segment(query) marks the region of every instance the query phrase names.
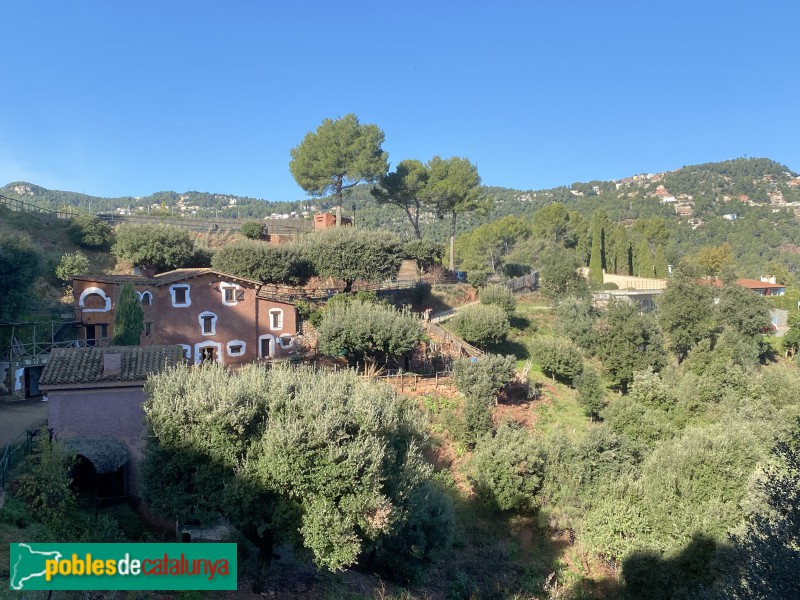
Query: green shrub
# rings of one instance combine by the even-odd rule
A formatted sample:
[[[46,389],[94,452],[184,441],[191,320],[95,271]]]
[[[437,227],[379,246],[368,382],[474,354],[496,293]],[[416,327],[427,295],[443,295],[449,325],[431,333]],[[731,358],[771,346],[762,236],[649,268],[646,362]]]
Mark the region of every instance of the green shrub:
[[[453,379],[457,390],[466,396],[471,396],[495,399],[497,392],[512,381],[514,377],[515,359],[512,355],[505,356],[492,354],[486,354],[475,360],[460,358],[455,359],[453,363]]]
[[[454,332],[468,342],[485,348],[489,343],[499,343],[504,339],[509,329],[509,322],[506,314],[499,306],[484,305],[480,304],[466,307],[458,312],[456,316],[450,321],[450,326]]]
[[[244,240],[236,243],[224,246],[215,253],[212,260],[212,265],[217,270],[257,281],[280,284],[301,284],[314,274],[313,266],[302,255],[298,246],[291,244],[273,246],[249,240]]]
[[[167,225],[121,225],[117,231],[115,243],[112,249],[113,254],[119,258],[130,262],[136,266],[153,268],[157,272],[186,267],[189,265],[194,255],[194,243],[189,232],[180,228]]]
[[[411,259],[416,260],[420,268],[424,271],[441,264],[444,254],[444,245],[429,239],[415,239],[406,243],[403,247],[403,254],[406,259]]]
[[[572,384],[574,380],[583,370],[583,358],[579,349],[573,344],[567,340],[555,338],[540,338],[533,343],[532,356],[545,373],[568,384]]]
[[[55,269],[55,274],[58,279],[66,282],[70,282],[73,276],[77,274],[84,274],[89,272],[89,261],[87,257],[79,251],[63,254],[58,264]]]
[[[504,310],[506,314],[510,316],[516,310],[516,299],[513,293],[507,287],[500,285],[489,285],[482,289],[479,296],[481,304],[488,305],[494,305],[498,306]]]
[[[522,426],[511,423],[505,423],[497,429],[496,435],[487,434],[479,439],[473,456],[469,464],[469,478],[478,496],[485,502],[501,510],[533,510],[538,504],[537,495],[541,487],[544,474],[544,462],[543,457],[534,440]]]
[[[98,217],[93,215],[84,214],[74,217],[68,228],[68,236],[73,243],[80,246],[93,249],[106,249],[110,248],[114,238],[113,232],[110,226]]]
[[[249,239],[256,240],[262,239],[263,235],[263,223],[256,221],[248,221],[243,223],[240,229],[240,233],[245,237]]]
[[[605,391],[600,374],[593,368],[589,366],[585,366],[580,373],[574,378],[574,383],[578,393],[577,397],[579,404],[583,407],[585,415],[593,419],[598,417],[604,405]]]

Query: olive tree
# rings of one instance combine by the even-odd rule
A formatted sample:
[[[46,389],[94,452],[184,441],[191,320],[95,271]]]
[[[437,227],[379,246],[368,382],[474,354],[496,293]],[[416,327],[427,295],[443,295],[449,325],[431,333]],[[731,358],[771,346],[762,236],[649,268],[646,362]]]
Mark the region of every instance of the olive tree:
[[[533,359],[541,366],[542,371],[550,375],[554,380],[558,378],[571,385],[575,379],[583,370],[583,358],[579,349],[570,341],[557,338],[542,338],[535,341],[532,350]]]
[[[173,520],[222,515],[259,549],[259,565],[267,565],[275,544],[288,543],[309,550],[317,565],[334,571],[360,562],[379,568],[399,560],[422,567],[449,544],[453,525],[452,507],[440,494],[429,493],[432,470],[420,453],[425,439],[418,411],[389,387],[359,379],[354,372],[321,373],[309,368],[277,366],[268,371],[251,364],[235,374],[216,364],[193,369],[178,367],[157,374],[147,381],[145,411],[150,429],[143,466],[144,496],[153,512]]]
[[[73,276],[77,274],[87,273],[89,270],[89,260],[82,252],[76,251],[75,253],[64,253],[55,269],[55,274],[58,279],[66,282],[70,282]]]
[[[345,291],[350,291],[354,282],[358,279],[370,282],[379,282],[395,277],[399,269],[402,255],[402,243],[395,235],[384,231],[370,231],[349,227],[343,227],[321,231],[307,237],[302,241],[302,251],[305,258],[312,263],[318,275],[342,280],[346,283]]]
[[[507,315],[503,309],[495,305],[487,305],[479,304],[462,308],[450,322],[450,326],[454,332],[468,342],[484,348],[491,343],[499,343],[504,339],[510,327]]]
[[[194,257],[194,243],[188,231],[168,225],[121,225],[116,231],[116,241],[111,252],[118,258],[129,261],[137,266],[148,267],[158,272],[189,266]]]
[[[346,354],[354,360],[371,364],[410,352],[417,347],[422,338],[423,329],[419,320],[406,311],[399,311],[388,305],[357,300],[347,302],[333,302],[326,307],[318,331],[319,348],[322,353],[332,356]]]
[[[243,241],[227,245],[219,249],[212,258],[212,265],[214,269],[244,278],[267,283],[302,284],[314,273],[313,267],[307,259],[303,257],[300,249],[296,244],[268,245],[250,240]]]

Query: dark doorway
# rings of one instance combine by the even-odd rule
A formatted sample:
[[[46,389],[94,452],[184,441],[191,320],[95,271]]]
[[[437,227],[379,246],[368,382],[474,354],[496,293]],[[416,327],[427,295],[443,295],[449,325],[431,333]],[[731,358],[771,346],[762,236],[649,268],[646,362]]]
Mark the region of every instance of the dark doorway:
[[[206,347],[201,349],[201,363],[212,362],[216,361],[216,347]]]
[[[94,346],[96,343],[96,325],[85,325],[85,337],[87,346]]]
[[[25,397],[28,398],[41,395],[39,388],[39,382],[43,368],[42,366],[35,366],[33,367],[26,367],[24,370],[24,375]]]
[[[79,496],[100,500],[105,499],[126,497],[124,466],[113,472],[107,473],[98,473],[92,462],[82,455],[78,455],[77,460],[72,470],[72,487]]]

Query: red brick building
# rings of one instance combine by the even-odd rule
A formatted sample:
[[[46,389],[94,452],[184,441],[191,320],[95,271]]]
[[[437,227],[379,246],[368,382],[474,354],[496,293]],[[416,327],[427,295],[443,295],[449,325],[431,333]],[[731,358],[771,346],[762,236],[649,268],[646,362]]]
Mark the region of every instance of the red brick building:
[[[318,213],[314,215],[314,230],[322,230],[331,228],[336,226],[336,215],[329,213]],[[352,225],[352,219],[343,217],[341,219],[341,225],[344,226]]]
[[[80,275],[73,278],[74,307],[87,344],[92,345],[97,340],[113,336],[114,313],[122,286],[128,282],[132,283],[140,299],[144,313],[145,326],[140,345],[181,345],[189,362],[196,364],[208,360],[226,364],[241,364],[264,358],[272,358],[290,355],[296,351],[297,320],[294,304],[271,299],[266,293],[262,283],[233,276],[206,268],[196,269],[179,269],[150,277],[136,276]]]

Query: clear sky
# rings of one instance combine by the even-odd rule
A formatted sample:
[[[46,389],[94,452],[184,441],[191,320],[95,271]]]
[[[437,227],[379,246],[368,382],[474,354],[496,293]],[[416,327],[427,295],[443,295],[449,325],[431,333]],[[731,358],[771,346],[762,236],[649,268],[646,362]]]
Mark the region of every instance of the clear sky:
[[[0,185],[22,179],[46,187],[103,196],[144,195],[163,190],[220,192],[277,200],[304,198],[288,171],[289,150],[324,119],[355,113],[363,123],[376,123],[386,134],[385,148],[393,165],[405,158],[464,155],[477,164],[484,183],[530,190],[667,169],[740,156],[769,157],[800,171],[800,2],[763,0],[624,1],[588,0],[350,2],[153,0],[0,0],[2,54],[0,60]]]

